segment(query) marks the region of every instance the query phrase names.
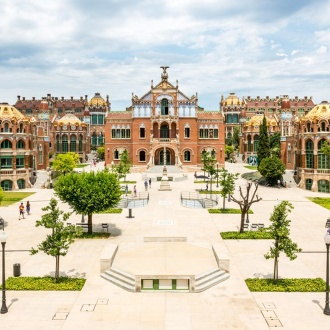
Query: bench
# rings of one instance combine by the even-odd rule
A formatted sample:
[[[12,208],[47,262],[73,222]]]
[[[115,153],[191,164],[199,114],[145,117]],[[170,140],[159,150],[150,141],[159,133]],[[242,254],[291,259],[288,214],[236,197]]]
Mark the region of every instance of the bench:
[[[248,229],[247,230],[249,229],[249,224],[244,224],[244,229]]]
[[[254,223],[255,224],[251,224],[251,229],[249,230],[253,231],[257,231],[258,229],[258,225]]]
[[[107,223],[103,223],[101,224],[102,228],[102,229],[106,229],[108,233],[109,224]]]
[[[258,228],[260,229],[264,228],[264,224],[262,223],[258,223]]]
[[[84,229],[82,230],[87,229],[88,229],[88,224],[86,223],[76,223],[76,227],[81,227]]]

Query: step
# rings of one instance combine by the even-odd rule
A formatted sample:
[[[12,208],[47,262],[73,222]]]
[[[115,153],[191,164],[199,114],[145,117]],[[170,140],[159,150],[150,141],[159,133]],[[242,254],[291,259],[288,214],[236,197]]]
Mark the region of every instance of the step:
[[[105,273],[101,273],[100,276],[111,283],[116,285],[121,288],[131,292],[135,292],[135,285],[129,284],[126,283],[111,276]]]
[[[226,280],[229,278],[229,273],[225,273],[221,275],[223,276],[219,276],[215,278],[211,281],[207,282],[202,285],[198,285],[196,284],[194,292],[200,292],[204,291],[209,288]]]
[[[199,275],[195,276],[195,280],[196,282],[200,280],[204,279],[204,278],[214,274],[215,273],[219,272],[220,270],[219,268],[216,268],[212,269],[206,272],[198,274]]]
[[[214,273],[211,275],[203,278],[203,279],[196,282],[196,285],[202,285],[208,282],[210,282],[214,279],[218,277],[221,277],[224,273],[225,275],[225,272],[220,270],[219,271],[219,272]]]
[[[122,270],[112,267],[111,268],[109,271],[115,273],[124,277],[130,280],[135,282],[135,276]]]
[[[135,279],[130,279],[126,277],[121,274],[110,271],[112,270],[108,270],[104,272],[104,273],[110,277],[122,282],[128,285],[132,285],[135,286]]]

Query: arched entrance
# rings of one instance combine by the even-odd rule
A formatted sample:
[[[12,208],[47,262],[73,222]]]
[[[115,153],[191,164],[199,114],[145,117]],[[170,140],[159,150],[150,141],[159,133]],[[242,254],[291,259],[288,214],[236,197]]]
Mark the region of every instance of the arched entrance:
[[[171,165],[171,155],[170,150],[167,149],[166,152],[166,165]],[[161,150],[159,153],[159,163],[160,165],[164,165],[164,150]]]
[[[164,148],[162,147],[163,148],[159,148],[155,151],[154,160],[154,164],[157,165],[164,165]],[[166,165],[175,165],[176,163],[175,161],[176,159],[175,151],[170,148],[166,148]]]

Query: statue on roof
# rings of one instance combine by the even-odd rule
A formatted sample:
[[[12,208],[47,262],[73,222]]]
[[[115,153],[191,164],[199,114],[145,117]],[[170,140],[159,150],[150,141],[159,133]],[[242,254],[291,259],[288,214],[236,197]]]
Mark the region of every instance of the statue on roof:
[[[168,77],[168,73],[166,71],[168,67],[169,69],[169,66],[161,66],[160,68],[164,69],[163,70],[163,72],[161,76],[163,82],[166,82]]]

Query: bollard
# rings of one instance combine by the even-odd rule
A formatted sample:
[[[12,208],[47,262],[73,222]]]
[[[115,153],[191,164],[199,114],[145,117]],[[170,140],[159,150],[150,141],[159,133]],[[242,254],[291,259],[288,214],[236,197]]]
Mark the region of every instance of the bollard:
[[[15,263],[13,266],[13,276],[15,277],[19,277],[21,274],[20,268],[20,264],[19,263]]]
[[[134,218],[134,216],[132,216],[132,210],[130,207],[129,211],[129,215],[125,218]]]

